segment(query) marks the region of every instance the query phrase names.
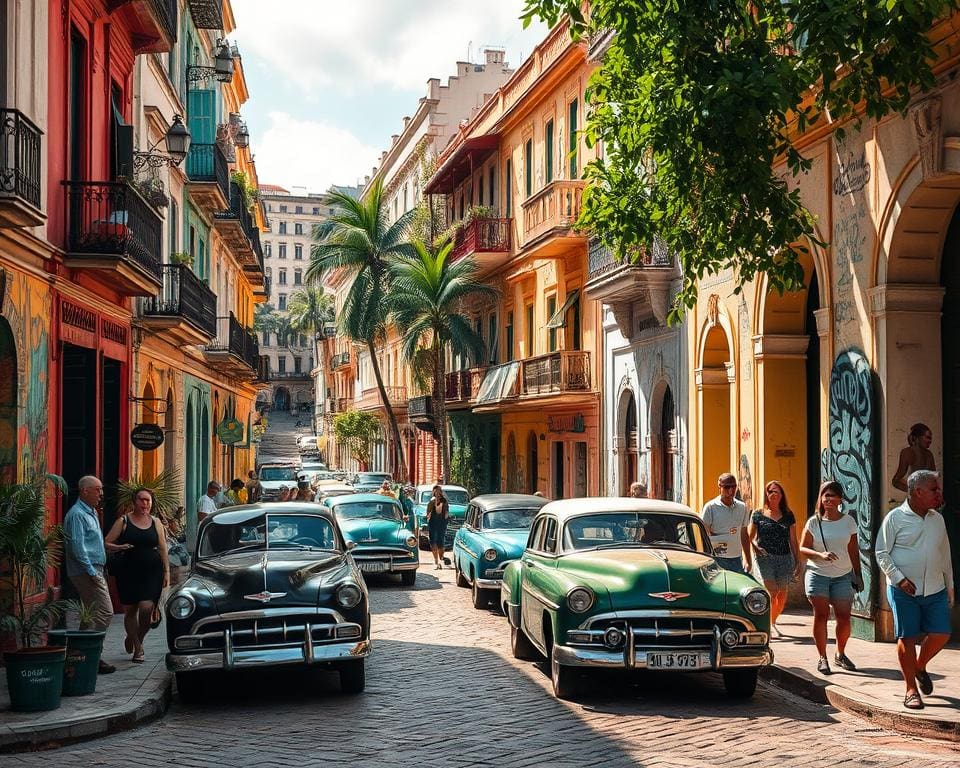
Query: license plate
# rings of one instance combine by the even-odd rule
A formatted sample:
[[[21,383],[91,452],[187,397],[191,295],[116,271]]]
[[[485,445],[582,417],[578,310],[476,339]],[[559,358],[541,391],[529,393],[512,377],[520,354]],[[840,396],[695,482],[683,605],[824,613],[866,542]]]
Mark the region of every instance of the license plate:
[[[365,572],[376,573],[387,571],[387,564],[380,562],[360,562],[359,564],[361,571]]]
[[[647,652],[647,668],[652,669],[675,670],[692,670],[701,668],[701,658],[699,653],[673,652],[659,652],[651,653]]]

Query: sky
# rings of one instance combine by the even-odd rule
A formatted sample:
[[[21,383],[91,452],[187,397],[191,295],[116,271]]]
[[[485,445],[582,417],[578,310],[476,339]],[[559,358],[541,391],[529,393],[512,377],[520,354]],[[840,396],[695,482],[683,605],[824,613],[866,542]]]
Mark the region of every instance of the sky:
[[[516,68],[548,31],[544,24],[536,23],[524,30],[519,19],[524,0],[231,0],[237,27],[230,40],[239,46],[250,96],[241,113],[249,128],[259,181],[314,192],[326,190],[331,184],[356,185],[371,170],[393,134],[401,133],[403,116],[413,114],[431,76],[444,82],[456,70],[455,61],[483,62],[483,47],[504,48],[509,66]]]

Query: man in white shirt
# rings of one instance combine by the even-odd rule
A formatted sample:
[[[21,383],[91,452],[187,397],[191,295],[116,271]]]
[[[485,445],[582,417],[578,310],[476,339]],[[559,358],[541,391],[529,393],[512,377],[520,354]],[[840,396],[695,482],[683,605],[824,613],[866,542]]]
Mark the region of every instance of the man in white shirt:
[[[215,498],[221,491],[220,485],[215,480],[208,483],[206,494],[200,497],[197,504],[198,522],[202,521],[206,516],[217,511],[218,507]]]
[[[928,470],[918,470],[907,478],[908,497],[904,503],[890,511],[881,524],[875,547],[876,558],[888,581],[887,594],[894,618],[895,631],[898,641],[898,659],[906,686],[904,706],[910,709],[922,709],[924,705],[919,692],[929,696],[934,688],[926,669],[927,665],[949,640],[951,632],[950,609],[954,601],[954,584],[950,548],[943,517],[937,510],[944,502],[938,473]],[[919,657],[914,645],[922,636]]]
[[[747,532],[749,519],[745,504],[736,498],[737,480],[732,474],[724,473],[718,478],[719,495],[705,504],[701,513],[710,538],[716,561],[724,569],[747,574],[752,568],[752,557]]]

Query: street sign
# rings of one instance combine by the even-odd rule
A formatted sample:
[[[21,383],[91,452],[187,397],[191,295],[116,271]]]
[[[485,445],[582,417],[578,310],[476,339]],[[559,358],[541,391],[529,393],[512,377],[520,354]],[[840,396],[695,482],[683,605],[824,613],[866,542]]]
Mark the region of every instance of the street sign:
[[[160,425],[145,423],[136,425],[131,432],[130,439],[134,447],[142,451],[150,451],[154,450],[163,444],[165,435]]]
[[[243,424],[237,418],[227,417],[216,427],[216,434],[221,443],[228,445],[236,443],[243,439]]]

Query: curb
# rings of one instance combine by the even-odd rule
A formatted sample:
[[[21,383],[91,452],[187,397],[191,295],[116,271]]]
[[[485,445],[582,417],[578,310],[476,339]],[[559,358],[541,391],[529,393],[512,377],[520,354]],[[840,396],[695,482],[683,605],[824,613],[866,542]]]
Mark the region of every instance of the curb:
[[[162,674],[146,680],[137,694],[127,702],[125,708],[99,712],[74,718],[66,722],[0,727],[0,754],[7,753],[53,749],[72,743],[90,740],[135,728],[162,716],[169,707],[172,695],[173,675],[164,670]]]
[[[936,717],[886,709],[873,699],[862,696],[837,684],[824,681],[801,672],[773,665],[761,669],[761,678],[786,690],[816,703],[829,705],[860,718],[874,725],[906,735],[960,743],[960,723]]]

